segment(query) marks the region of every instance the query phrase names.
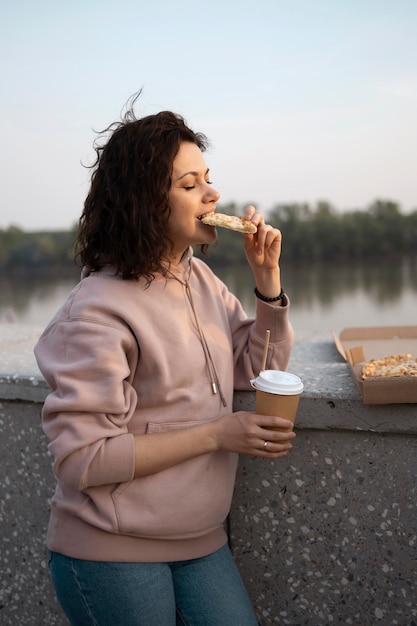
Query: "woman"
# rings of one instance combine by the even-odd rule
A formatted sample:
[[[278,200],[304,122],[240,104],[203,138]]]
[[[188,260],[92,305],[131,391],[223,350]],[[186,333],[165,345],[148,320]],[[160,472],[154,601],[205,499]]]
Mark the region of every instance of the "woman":
[[[288,435],[272,428],[293,428],[286,419],[232,410],[233,389],[250,389],[250,381],[260,370],[266,328],[271,330],[267,367],[286,369],[294,336],[288,320],[288,299],[281,289],[279,263],[282,233],[263,223],[262,216],[249,206],[245,216],[258,226],[256,234],[241,237],[257,290],[256,319],[248,319],[237,299],[200,259],[193,258],[192,246],[201,245],[204,250],[217,239],[216,229],[201,222],[202,215],[215,211],[220,195],[212,186],[204,156],[206,136],[192,131],[180,116],[166,111],[137,120],[134,114],[135,97],[121,122],[109,126],[110,138],[97,148],[91,186],[80,221],[78,252],[84,268],[82,278],[42,335],[34,348],[39,366],[51,388],[43,409],[43,429],[49,439],[57,485],[53,500],[47,540],[51,572],[57,596],[71,624],[109,626],[256,625],[256,619],[228,547],[223,525],[229,511],[239,453],[275,460],[289,452]]]

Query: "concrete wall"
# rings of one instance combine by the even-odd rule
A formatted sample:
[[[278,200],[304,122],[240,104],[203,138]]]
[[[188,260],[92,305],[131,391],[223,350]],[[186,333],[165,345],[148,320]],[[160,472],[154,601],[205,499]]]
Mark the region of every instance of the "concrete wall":
[[[230,543],[255,607],[260,625],[281,624],[318,626],[335,624],[412,626],[417,623],[417,525],[416,518],[417,452],[417,405],[364,406],[345,364],[336,351],[330,337],[306,336],[298,338],[289,369],[303,378],[306,387],[298,410],[295,446],[287,458],[272,462],[242,456],[230,518]],[[25,332],[0,343],[0,433],[1,437],[0,550],[0,625],[38,626],[63,625],[67,623],[56,603],[49,579],[44,538],[49,512],[49,501],[54,485],[45,439],[40,428],[40,411],[47,389],[31,359],[31,344],[37,333]],[[254,393],[236,393],[235,409],[242,410],[254,407]],[[18,347],[15,356],[11,355],[11,345]]]
[[[417,437],[413,435],[351,430],[298,428],[293,450],[284,461],[266,463],[256,459],[242,457],[231,516],[231,541],[235,557],[246,583],[261,624],[348,624],[359,625],[390,624],[409,625],[417,623],[417,538],[416,487]],[[307,402],[300,408],[303,414],[311,403]]]
[[[41,405],[30,402],[2,400],[0,406],[0,425],[1,447],[0,468],[2,479],[0,485],[0,624],[4,626],[47,626],[67,624],[56,602],[49,578],[45,540],[45,531],[49,515],[49,499],[53,491],[54,482],[51,470],[51,460],[46,451],[46,441],[41,430],[39,417]]]

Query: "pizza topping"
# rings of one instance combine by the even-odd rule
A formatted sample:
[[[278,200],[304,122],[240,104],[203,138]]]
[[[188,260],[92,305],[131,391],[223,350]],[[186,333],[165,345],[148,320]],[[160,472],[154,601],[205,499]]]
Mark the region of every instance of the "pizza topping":
[[[254,223],[247,219],[235,216],[218,213],[208,213],[200,218],[204,224],[226,228],[239,232],[253,234],[257,232],[257,227]]]
[[[417,359],[414,359],[411,354],[404,354],[389,356],[379,359],[372,359],[370,360],[362,366],[362,379],[376,378],[396,376],[417,376]]]

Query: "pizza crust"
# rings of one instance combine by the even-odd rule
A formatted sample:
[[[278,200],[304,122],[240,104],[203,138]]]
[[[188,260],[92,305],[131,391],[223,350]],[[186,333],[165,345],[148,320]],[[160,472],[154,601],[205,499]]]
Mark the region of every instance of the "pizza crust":
[[[390,356],[379,359],[371,359],[362,366],[362,379],[382,378],[394,376],[417,376],[417,359],[414,359],[411,354],[403,354]]]
[[[244,218],[218,213],[210,213],[201,217],[201,221],[205,224],[213,226],[217,226],[247,234],[253,234],[257,232],[257,226],[249,220]]]

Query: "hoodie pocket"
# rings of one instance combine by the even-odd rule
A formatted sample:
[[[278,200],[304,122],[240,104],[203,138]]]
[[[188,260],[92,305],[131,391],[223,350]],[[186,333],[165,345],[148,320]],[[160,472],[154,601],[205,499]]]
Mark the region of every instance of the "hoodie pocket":
[[[228,515],[232,498],[237,464],[237,454],[219,451],[193,458],[161,472],[120,485],[112,495],[120,533],[151,538],[178,539],[196,537],[207,533],[220,526]],[[147,433],[166,432],[181,428],[190,428],[202,423],[200,420],[178,423],[148,424]]]

